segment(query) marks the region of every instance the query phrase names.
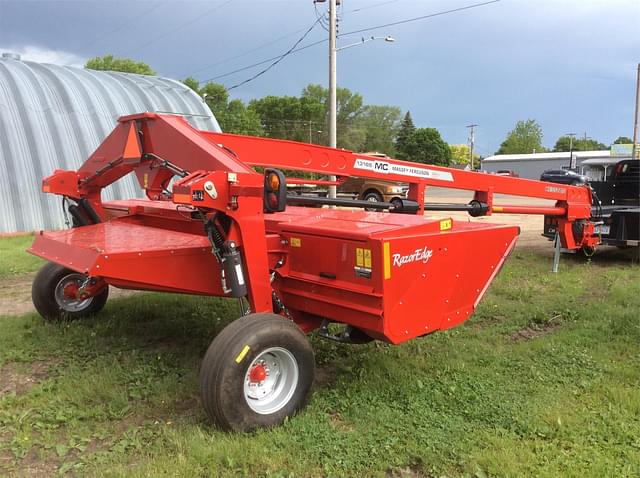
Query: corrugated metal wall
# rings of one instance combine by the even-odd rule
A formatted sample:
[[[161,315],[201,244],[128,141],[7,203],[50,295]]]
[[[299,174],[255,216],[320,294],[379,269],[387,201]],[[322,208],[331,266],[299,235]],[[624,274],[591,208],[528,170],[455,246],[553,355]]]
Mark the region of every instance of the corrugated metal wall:
[[[189,88],[176,81],[164,78],[112,72],[105,72],[0,58],[0,233],[4,233],[63,228],[64,224],[60,198],[40,191],[41,180],[55,169],[77,169],[90,155],[115,126],[117,118],[123,115],[141,112],[164,112],[184,115],[195,128],[219,132],[219,125],[204,102]],[[108,188],[103,192],[103,199],[139,197],[143,194],[133,176],[129,175]]]
[[[524,160],[520,159],[518,160],[504,160],[482,161],[481,166],[482,170],[490,173],[494,173],[500,170],[510,170],[516,172],[521,178],[538,180],[543,172],[550,169],[561,169],[568,165],[568,159],[536,159]]]

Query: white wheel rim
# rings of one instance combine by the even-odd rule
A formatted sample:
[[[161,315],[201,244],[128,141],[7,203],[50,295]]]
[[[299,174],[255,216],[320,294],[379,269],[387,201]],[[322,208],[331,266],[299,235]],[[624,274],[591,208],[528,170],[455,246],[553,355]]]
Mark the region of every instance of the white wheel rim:
[[[367,199],[368,202],[378,202],[378,200],[376,196],[374,195],[370,195]]]
[[[87,278],[81,274],[74,273],[66,276],[61,279],[56,286],[54,293],[54,295],[56,302],[61,309],[67,312],[79,312],[88,308],[93,301],[93,297],[89,297],[85,299],[73,299],[66,296],[64,290],[69,285],[74,284],[80,288]]]
[[[247,368],[244,379],[244,398],[250,408],[258,414],[266,415],[275,413],[287,405],[291,399],[297,387],[299,378],[299,370],[297,362],[292,353],[282,347],[273,347],[265,350],[259,354]]]

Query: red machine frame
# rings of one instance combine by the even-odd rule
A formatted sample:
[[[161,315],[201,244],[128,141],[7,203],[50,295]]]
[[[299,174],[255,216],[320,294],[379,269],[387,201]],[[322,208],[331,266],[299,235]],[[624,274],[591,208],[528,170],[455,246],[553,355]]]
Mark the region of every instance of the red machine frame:
[[[482,206],[482,213],[544,214],[557,217],[559,236],[565,249],[594,248],[598,241],[588,220],[591,213],[591,196],[588,188],[553,184],[530,180],[492,175],[363,155],[349,151],[289,141],[200,131],[194,130],[183,117],[146,113],[122,117],[114,130],[78,171],[57,171],[43,181],[43,191],[62,195],[77,201],[86,199],[103,224],[116,217],[148,213],[146,223],[154,223],[173,231],[198,236],[197,247],[201,252],[209,246],[200,225],[191,220],[185,220],[178,205],[195,207],[202,211],[223,211],[231,220],[227,237],[242,249],[248,278],[248,294],[252,311],[272,311],[272,290],[269,275],[282,252],[281,237],[268,231],[269,217],[263,213],[263,176],[249,166],[272,167],[313,172],[327,175],[368,177],[410,183],[408,198],[418,204],[417,215],[422,215],[425,207],[425,188],[435,186],[474,191],[474,201]],[[152,260],[144,273],[153,277],[109,281],[116,286],[225,296],[219,288],[204,286],[199,279],[182,278],[182,287],[166,283],[153,270]],[[81,249],[67,249],[62,253],[60,233],[47,233],[58,235],[54,238],[45,234],[38,237],[30,252],[73,268],[87,252]],[[137,200],[102,203],[101,190],[132,171],[151,202]],[[494,193],[555,200],[555,206],[494,205]],[[124,238],[137,223],[131,220],[122,222],[122,245],[132,255],[148,240],[144,237],[133,245]],[[203,267],[201,254],[186,254],[176,266],[199,270]],[[206,190],[207,183],[215,185],[215,195],[194,193]],[[319,323],[300,320],[304,330],[314,328]],[[183,177],[174,183],[172,196],[166,189],[175,175]],[[66,236],[78,238],[79,232],[71,230]]]
[[[68,208],[80,225],[69,230],[39,233],[29,251],[57,265],[53,279],[39,274],[34,283],[34,298],[39,297],[44,315],[57,308],[55,300],[83,302],[96,297],[96,308],[105,305],[107,286],[238,298],[246,320],[261,319],[221,332],[204,359],[203,401],[209,414],[231,430],[274,425],[302,405],[313,378],[304,380],[304,393],[290,406],[285,402],[267,421],[263,412],[236,411],[236,396],[225,399],[211,383],[237,371],[223,367],[220,354],[228,353],[238,365],[248,356],[249,364],[236,379],[239,394],[245,382],[261,386],[269,381],[265,362],[255,350],[258,327],[278,327],[287,321],[270,322],[262,316],[275,313],[293,320],[304,333],[319,328],[321,335],[345,341],[377,339],[398,343],[457,325],[469,318],[513,247],[519,233],[518,227],[427,218],[424,209],[467,210],[473,215],[511,214],[537,214],[553,217],[562,246],[567,249],[594,248],[598,243],[591,217],[591,195],[588,187],[575,187],[479,173],[363,155],[344,150],[288,141],[197,131],[180,116],[146,113],[122,117],[113,131],[77,172],[57,170],[43,181],[42,191],[60,195],[76,203]],[[251,167],[291,169],[341,177],[360,176],[409,183],[408,200],[414,214],[394,214],[353,210],[288,207],[282,212],[265,213],[265,176]],[[148,199],[102,202],[101,190],[133,171]],[[425,189],[432,186],[474,191],[473,199],[469,205],[436,206],[425,203]],[[496,193],[556,201],[553,206],[524,206],[493,203]],[[331,321],[347,325],[347,332],[333,336],[327,327]],[[286,365],[289,360],[278,345],[270,358]],[[273,343],[288,335],[296,343],[295,333],[284,330],[272,334]],[[300,352],[295,358],[310,368],[308,352]],[[325,185],[337,184],[328,180],[305,181]],[[248,339],[238,338],[238,330],[246,331]]]

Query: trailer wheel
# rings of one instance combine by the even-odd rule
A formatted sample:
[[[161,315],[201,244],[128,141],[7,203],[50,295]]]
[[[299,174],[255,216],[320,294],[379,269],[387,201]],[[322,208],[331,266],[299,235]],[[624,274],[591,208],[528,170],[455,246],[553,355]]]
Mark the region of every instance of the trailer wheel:
[[[286,418],[295,414],[306,404],[314,377],[315,367],[313,350],[305,335],[294,323],[277,314],[249,314],[235,321],[224,329],[212,342],[202,362],[200,373],[201,398],[207,415],[223,429],[242,432],[264,427],[280,425]]]
[[[66,292],[70,287],[79,287],[86,278],[86,276],[54,263],[47,263],[37,272],[32,285],[32,301],[38,313],[47,321],[58,321],[64,319],[75,319],[85,317],[99,312],[104,306],[108,297],[108,287],[97,295],[83,299],[70,298]]]

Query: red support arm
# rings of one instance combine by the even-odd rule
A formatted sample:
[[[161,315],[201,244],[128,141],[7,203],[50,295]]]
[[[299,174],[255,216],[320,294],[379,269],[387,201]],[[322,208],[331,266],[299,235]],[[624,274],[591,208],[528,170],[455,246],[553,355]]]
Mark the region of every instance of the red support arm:
[[[355,153],[351,151],[289,141],[220,133],[202,132],[211,142],[225,146],[244,162],[256,166],[292,169],[329,175],[364,177],[410,183],[410,198],[423,205],[422,193],[426,185],[474,191],[476,199],[489,205],[488,215],[493,212],[516,213],[513,206],[493,207],[493,194],[497,193],[558,201],[555,207],[523,209],[518,213],[533,214],[549,214],[566,215],[568,219],[589,218],[591,213],[591,196],[588,188],[564,185],[460,170],[433,165],[424,165],[387,158],[382,158]]]

